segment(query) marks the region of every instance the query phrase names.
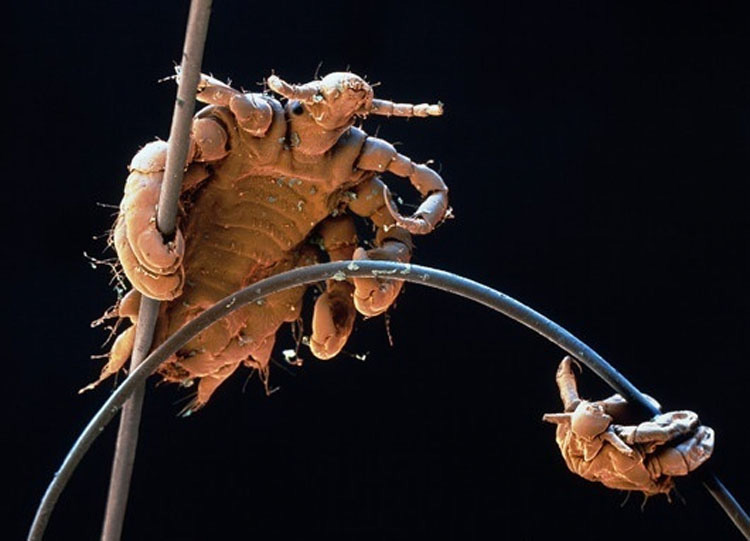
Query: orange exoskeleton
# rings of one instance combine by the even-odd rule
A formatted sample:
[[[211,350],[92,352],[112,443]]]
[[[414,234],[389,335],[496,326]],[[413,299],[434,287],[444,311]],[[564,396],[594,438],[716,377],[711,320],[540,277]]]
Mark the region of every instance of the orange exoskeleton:
[[[714,433],[711,428],[700,424],[697,414],[687,410],[662,413],[648,421],[634,424],[626,401],[618,394],[604,400],[592,402],[579,398],[571,357],[565,357],[558,367],[556,378],[565,413],[545,414],[543,420],[557,424],[556,440],[568,468],[587,480],[600,482],[609,488],[641,491],[647,496],[663,493],[669,494],[673,487],[673,477],[687,475],[710,458],[714,445]],[[648,397],[656,405],[656,401]]]
[[[203,74],[196,99],[209,105],[196,113],[180,203],[181,211],[175,236],[167,242],[156,227],[156,208],[164,170],[167,142],[150,142],[133,158],[114,230],[114,244],[123,269],[133,288],[118,304],[117,315],[135,322],[141,293],[162,301],[155,339],[157,344],[219,299],[263,278],[298,266],[314,264],[326,253],[331,260],[378,259],[408,262],[412,254],[412,234],[429,234],[448,214],[447,186],[435,171],[397,152],[389,142],[370,136],[353,125],[356,119],[372,115],[424,117],[442,115],[442,105],[409,105],[375,99],[371,85],[354,73],[340,72],[303,85],[290,85],[274,75],[267,79],[269,89],[286,99],[282,102],[267,94],[242,92]],[[243,307],[197,336],[157,370],[166,381],[185,383],[197,381],[197,394],[187,411],[203,406],[218,386],[242,364],[266,372],[278,327],[299,318],[304,287],[275,294],[258,303]],[[395,301],[403,282],[357,277],[349,281],[330,281],[315,303],[309,346],[316,357],[327,360],[340,352],[352,330],[356,312],[371,317],[382,313]],[[398,212],[379,174],[387,172],[409,179],[424,197],[414,215],[405,217]],[[99,381],[118,371],[131,353],[134,336],[134,324],[117,337]],[[354,215],[369,219],[376,229],[372,249],[360,248],[354,222]]]

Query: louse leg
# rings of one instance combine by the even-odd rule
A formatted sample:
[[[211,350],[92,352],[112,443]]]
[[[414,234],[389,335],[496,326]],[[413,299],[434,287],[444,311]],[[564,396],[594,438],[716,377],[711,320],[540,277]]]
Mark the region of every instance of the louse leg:
[[[678,445],[665,447],[650,458],[647,466],[650,471],[656,470],[658,474],[670,476],[683,476],[693,471],[710,458],[714,447],[714,432],[710,427],[699,426],[694,435]]]
[[[130,165],[130,174],[126,182],[124,196],[120,205],[121,215],[126,226],[126,236],[128,243],[140,266],[150,273],[157,275],[171,275],[180,267],[184,249],[184,240],[180,231],[176,231],[173,241],[165,242],[156,225],[156,211],[163,177],[168,144],[162,141],[154,141],[144,146],[133,159]]]
[[[120,216],[117,221],[114,234],[114,240],[119,259],[126,275],[134,288],[146,294],[150,297],[160,300],[169,300],[177,297],[181,293],[184,280],[184,271],[180,266],[173,274],[161,275],[151,273],[140,264],[127,239],[127,227],[125,219]]]
[[[383,196],[385,185],[379,178],[375,177],[357,187],[355,193],[356,197],[349,203],[349,209],[356,214],[370,219],[377,229],[374,248],[367,250],[359,248],[353,254],[354,259],[366,259],[409,262],[411,258],[412,243],[410,233],[396,224],[385,203]],[[354,278],[354,303],[357,311],[368,317],[378,315],[386,311],[396,299],[403,285],[403,281],[374,278]]]
[[[617,434],[629,444],[636,443],[646,445],[650,444],[661,445],[695,432],[699,425],[698,415],[691,411],[684,410],[664,413],[659,415],[648,421],[643,422],[637,425],[623,426],[616,426]]]
[[[312,322],[312,333],[310,339],[310,349],[317,358],[327,360],[337,355],[345,345],[353,329],[356,312],[352,298],[354,287],[348,281],[328,280],[326,286],[326,291],[316,299]],[[327,219],[321,226],[319,231],[323,241],[323,246],[332,261],[337,261],[351,259],[357,243],[356,230],[351,216],[341,216]]]
[[[399,213],[387,187],[383,191],[383,199],[393,220],[397,225],[413,234],[428,234],[441,222],[450,215],[448,204],[448,188],[439,174],[424,164],[415,164],[408,157],[398,153],[393,145],[383,140],[373,137],[368,137],[363,147],[357,163],[357,168],[366,171],[373,171],[381,173],[386,171],[403,178],[408,178],[413,186],[418,189],[424,199],[412,216],[404,217]]]
[[[157,228],[157,210],[165,167],[168,144],[163,141],[154,141],[144,146],[134,157],[129,166],[130,174],[127,179],[115,230],[115,247],[126,275],[135,288],[157,300],[172,300],[180,295],[184,276],[182,263],[185,247],[184,237],[179,228],[173,232],[172,239],[166,239]],[[187,160],[188,165],[183,184],[183,191],[192,189],[208,177],[208,171],[202,162],[216,161],[225,156],[227,137],[225,129],[216,121],[208,117],[194,120],[191,135],[191,145]]]
[[[573,412],[581,401],[578,393],[576,377],[571,365],[576,361],[570,356],[565,356],[559,365],[556,374],[556,381],[564,407],[565,412]]]
[[[353,285],[344,282],[329,285],[324,293],[318,297],[315,304],[312,325],[312,333],[310,339],[310,349],[315,356],[322,360],[327,360],[337,355],[345,345],[352,331],[356,314],[352,299]]]
[[[375,316],[383,313],[391,306],[399,294],[403,285],[403,281],[391,280],[385,280],[377,278],[354,278],[355,289],[354,294],[354,304],[358,311],[365,316]],[[368,250],[358,247],[353,256],[355,260],[367,260],[408,261],[410,253],[407,247],[401,242],[385,241],[381,247]]]
[[[198,86],[196,99],[200,102],[229,108],[235,116],[238,125],[244,130],[256,137],[264,136],[271,124],[273,117],[273,112],[267,97],[262,94],[241,92],[209,75],[201,74]]]

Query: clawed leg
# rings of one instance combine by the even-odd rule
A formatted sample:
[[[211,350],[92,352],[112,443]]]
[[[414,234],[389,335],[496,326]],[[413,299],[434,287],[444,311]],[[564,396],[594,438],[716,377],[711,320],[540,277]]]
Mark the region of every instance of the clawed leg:
[[[178,230],[171,241],[166,242],[156,227],[156,212],[163,175],[167,149],[167,143],[160,141],[156,141],[145,146],[134,158],[130,165],[131,172],[126,183],[125,194],[121,203],[114,236],[115,246],[125,274],[136,289],[157,300],[170,300],[178,296],[181,292],[184,275],[181,265],[185,247],[182,233]]]
[[[334,282],[329,284],[326,291],[316,300],[312,323],[312,333],[310,339],[310,347],[313,354],[320,359],[327,360],[337,355],[344,346],[352,331],[356,314],[352,300],[353,286],[346,282]]]
[[[403,284],[401,280],[373,278],[352,278],[351,283],[328,280],[326,291],[316,301],[314,312],[310,348],[314,355],[321,359],[330,359],[340,352],[352,331],[356,314],[355,310],[368,317],[382,314],[391,306],[400,292]],[[323,247],[333,262],[349,259],[408,262],[411,256],[409,233],[393,228],[393,220],[376,197],[382,191],[382,182],[373,180],[368,184],[369,188],[355,198],[356,203],[349,206],[355,213],[369,217],[379,229],[376,238],[377,247],[369,250],[358,248],[356,230],[350,216],[330,217],[322,223],[319,231],[323,242]]]
[[[710,458],[714,447],[714,432],[709,426],[699,426],[692,437],[675,446],[663,448],[650,459],[649,470],[658,465],[658,474],[670,476],[683,476],[694,470]]]
[[[652,419],[634,426],[619,426],[615,425],[615,429],[619,436],[629,444],[637,443],[646,445],[650,444],[661,445],[695,432],[699,425],[698,415],[691,411],[676,411],[658,415]]]
[[[145,269],[154,274],[171,274],[180,266],[184,250],[184,240],[181,233],[177,231],[173,240],[166,242],[156,226],[156,214],[166,161],[168,145],[163,141],[155,141],[144,146],[133,159],[130,165],[131,172],[126,182],[125,191],[120,207],[121,213],[127,225],[127,236],[129,244],[137,259]]]
[[[379,178],[375,177],[357,186],[355,191],[357,197],[349,204],[349,209],[356,214],[370,219],[377,229],[374,248],[367,250],[359,248],[353,254],[353,259],[393,261],[405,263],[410,261],[412,248],[411,236],[408,231],[398,226],[386,206],[383,194],[386,186]],[[355,287],[354,298],[355,308],[365,316],[374,316],[385,312],[392,304],[400,292],[404,281],[375,278],[352,278]],[[368,159],[377,162],[387,163],[394,155],[378,155],[376,151]]]
[[[578,392],[576,378],[572,368],[572,364],[577,361],[570,356],[565,356],[559,365],[556,374],[556,381],[564,407],[564,412],[572,412],[581,401]]]
[[[160,300],[168,300],[179,296],[182,290],[184,279],[184,272],[181,267],[174,273],[170,275],[160,275],[149,273],[140,263],[128,243],[125,220],[119,217],[115,227],[114,240],[119,259],[126,275],[135,288],[152,298]]]
[[[310,341],[310,349],[317,358],[327,360],[337,355],[344,346],[352,331],[356,313],[353,302],[353,286],[345,281],[327,280],[326,290],[316,301],[314,308]],[[356,230],[351,216],[344,215],[336,217],[329,217],[321,225],[319,229],[323,247],[332,262],[351,259],[358,241]]]
[[[354,305],[360,313],[366,316],[376,316],[386,311],[391,305],[399,294],[403,285],[403,281],[390,279],[372,278],[352,278],[355,286],[354,297]],[[385,241],[381,247],[368,250],[359,247],[354,253],[354,260],[364,260],[409,261],[409,250],[403,243],[396,241]]]

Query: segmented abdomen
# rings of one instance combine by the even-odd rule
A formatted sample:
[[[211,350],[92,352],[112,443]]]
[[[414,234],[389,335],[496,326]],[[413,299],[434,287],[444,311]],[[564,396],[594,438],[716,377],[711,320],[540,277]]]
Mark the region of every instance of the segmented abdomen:
[[[187,221],[182,225],[186,241],[186,252],[184,262],[186,281],[183,296],[174,301],[186,307],[204,308],[246,285],[297,265],[300,247],[318,222],[328,215],[325,198],[314,184],[299,179],[276,176],[249,176],[230,182],[214,177],[189,206]]]

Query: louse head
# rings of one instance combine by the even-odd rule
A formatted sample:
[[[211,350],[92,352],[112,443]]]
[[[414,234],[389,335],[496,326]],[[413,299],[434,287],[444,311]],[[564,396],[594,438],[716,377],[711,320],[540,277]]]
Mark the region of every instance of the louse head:
[[[371,115],[410,117],[420,117],[439,116],[443,114],[443,107],[442,103],[413,105],[408,103],[396,103],[386,100],[374,99],[373,87],[358,75],[348,72],[333,72],[319,80],[300,85],[294,85],[287,83],[274,74],[267,79],[268,86],[275,92],[292,101],[296,101],[301,107],[300,112],[307,111],[315,123],[327,130],[338,130],[350,126],[356,117],[364,117]]]
[[[347,72],[336,72],[327,75],[320,80],[300,85],[292,85],[273,75],[267,79],[269,87],[275,92],[290,100],[297,100],[317,124],[327,130],[334,130],[351,125],[356,116],[365,114],[372,107],[373,93],[372,87],[362,78],[355,74]]]
[[[590,441],[599,435],[605,432],[613,420],[611,416],[606,413],[602,405],[582,400],[571,415],[571,428],[575,434],[584,439]]]

